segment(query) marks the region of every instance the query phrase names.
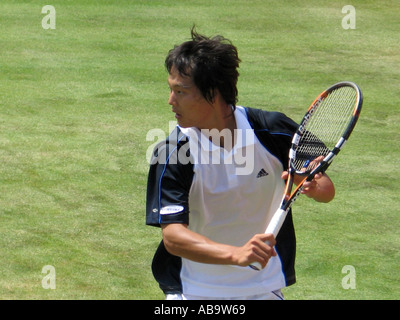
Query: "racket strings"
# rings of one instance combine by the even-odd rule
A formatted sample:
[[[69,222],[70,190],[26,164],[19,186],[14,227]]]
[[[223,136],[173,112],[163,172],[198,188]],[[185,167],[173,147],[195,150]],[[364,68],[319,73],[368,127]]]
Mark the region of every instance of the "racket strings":
[[[320,163],[313,160],[320,156],[325,157],[335,146],[339,140],[344,134],[352,117],[357,98],[357,92],[351,87],[344,86],[332,91],[320,104],[314,111],[309,120],[304,127],[305,131],[301,137],[296,150],[296,155],[292,163],[297,171],[309,172]]]

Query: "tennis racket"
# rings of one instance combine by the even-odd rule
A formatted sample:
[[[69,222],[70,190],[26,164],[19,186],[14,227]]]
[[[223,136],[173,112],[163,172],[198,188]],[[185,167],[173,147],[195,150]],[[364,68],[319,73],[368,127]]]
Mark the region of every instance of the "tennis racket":
[[[362,93],[359,87],[353,82],[339,82],[321,93],[313,102],[307,111],[301,122],[299,127],[292,140],[292,144],[289,154],[289,162],[288,177],[282,201],[280,208],[276,211],[265,232],[266,233],[271,233],[276,237],[292,205],[303,189],[304,182],[312,180],[317,173],[325,172],[345,144],[354,128],[359,117],[363,100]],[[292,192],[294,174],[304,176],[304,178]],[[250,267],[256,270],[261,270],[261,265],[257,262],[250,264]]]

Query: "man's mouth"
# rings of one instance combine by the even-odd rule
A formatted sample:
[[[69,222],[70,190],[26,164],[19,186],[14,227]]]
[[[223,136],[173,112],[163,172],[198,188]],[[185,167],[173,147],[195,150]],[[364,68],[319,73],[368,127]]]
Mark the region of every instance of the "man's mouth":
[[[177,118],[177,119],[181,117],[181,114],[176,111],[177,110],[173,110],[171,111],[175,113],[175,118]]]

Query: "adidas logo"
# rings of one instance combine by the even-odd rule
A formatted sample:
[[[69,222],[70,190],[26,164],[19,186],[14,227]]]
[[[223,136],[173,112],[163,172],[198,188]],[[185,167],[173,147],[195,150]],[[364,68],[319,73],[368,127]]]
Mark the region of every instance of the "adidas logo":
[[[262,177],[270,175],[265,171],[265,169],[263,168],[258,172],[257,177],[257,178],[261,178]]]

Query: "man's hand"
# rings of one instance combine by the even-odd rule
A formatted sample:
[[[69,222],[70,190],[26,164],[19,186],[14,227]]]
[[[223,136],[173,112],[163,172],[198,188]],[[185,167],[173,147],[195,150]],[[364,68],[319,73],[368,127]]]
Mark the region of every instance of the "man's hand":
[[[237,262],[235,264],[242,266],[248,266],[252,263],[259,262],[263,268],[266,266],[271,256],[276,256],[277,254],[273,247],[276,243],[273,234],[256,234],[243,246],[236,249],[233,253],[233,260]]]
[[[330,202],[334,198],[335,194],[335,189],[333,183],[327,174],[323,173],[317,173],[311,181],[305,181],[303,185],[303,189],[301,193],[319,202]],[[294,182],[297,186],[306,177],[299,175],[294,175]],[[311,163],[310,166],[314,167],[323,160],[322,156],[315,158]],[[280,177],[285,181],[288,177],[288,172],[284,171]]]

